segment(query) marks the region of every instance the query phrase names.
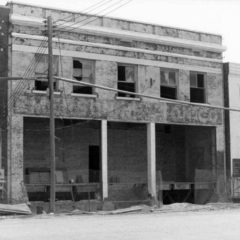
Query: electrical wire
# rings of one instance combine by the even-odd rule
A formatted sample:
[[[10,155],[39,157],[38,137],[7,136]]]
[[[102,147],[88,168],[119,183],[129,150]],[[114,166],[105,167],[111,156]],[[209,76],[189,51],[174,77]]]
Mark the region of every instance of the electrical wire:
[[[97,8],[98,8],[104,5],[109,2],[114,1],[112,0],[105,0],[101,1],[97,2],[99,3],[94,4],[87,8],[81,11],[81,13],[85,14],[89,14],[90,13]],[[72,20],[73,17],[71,16],[68,17],[60,19],[54,21],[53,23],[57,23],[59,21],[68,21]],[[80,16],[76,18],[75,19],[75,20],[79,18]]]
[[[128,1],[118,6],[116,6],[112,9],[110,11],[106,12],[102,15],[99,15],[101,13],[110,8],[110,7],[105,8],[105,9],[100,11],[96,13],[99,16],[94,16],[90,17],[89,21],[85,23],[82,24],[82,25],[75,27],[73,27],[73,26],[83,22],[85,21],[85,19],[78,22],[75,22],[67,26],[63,27],[59,27],[59,25],[57,25],[57,30],[63,31],[63,30],[67,29],[68,31],[71,30],[71,31],[78,28],[86,25],[94,21],[100,17],[103,17],[119,9],[128,4],[132,1],[134,0],[128,0]],[[120,0],[118,3],[118,4],[124,1],[127,1],[125,0]],[[113,7],[112,5],[111,7]]]
[[[17,94],[17,96],[21,95],[22,90],[25,88],[24,84],[24,80],[21,81],[23,82],[20,82],[17,88],[16,87],[14,92],[16,97]],[[112,12],[127,4],[131,1],[133,0],[131,0],[127,2],[122,5],[117,7],[113,9],[107,13],[105,13],[105,15],[110,13],[111,12]],[[112,2],[108,0],[109,1],[101,1],[98,3],[103,3],[101,5],[105,4],[109,2]],[[99,17],[95,17],[94,19],[84,24],[85,25],[93,21]],[[87,18],[79,22],[74,23],[73,25],[78,24],[81,22],[85,21]],[[14,100],[8,102],[10,103],[8,104],[12,105],[14,101]],[[24,74],[24,77],[28,76],[29,74],[28,75],[29,71],[27,74]],[[121,0],[117,3],[119,3],[123,1],[124,1],[126,0]],[[46,41],[42,40],[43,45]],[[109,7],[108,7],[103,10],[109,9]],[[41,49],[42,47],[40,46],[39,48]],[[101,10],[99,13],[102,12]],[[31,70],[31,67],[30,68]],[[34,67],[33,68],[34,70]]]
[[[46,49],[44,46],[44,44],[48,41],[46,40],[42,40],[38,49],[37,50],[32,62],[31,63],[28,67],[23,76],[23,77],[27,77],[31,75],[31,73],[33,73],[35,68],[39,62]],[[21,80],[15,88],[14,91],[10,97],[8,101],[8,109],[11,111],[13,107],[13,102],[14,104],[15,99],[21,95],[23,90],[25,89],[26,85],[24,80]],[[104,14],[104,16],[116,10],[132,1],[132,0],[128,1],[121,5],[116,7],[110,11]],[[91,11],[97,8],[97,4],[100,4],[98,7],[103,5],[112,1],[113,0],[110,0],[106,1],[102,1],[98,2],[95,6]],[[99,16],[95,17],[83,25],[85,25],[91,23],[91,22],[96,20]],[[112,7],[112,5],[104,9],[99,12],[100,13]],[[79,22],[76,22],[75,23],[70,26],[72,26],[76,24],[79,24]],[[118,4],[122,2],[124,0],[120,0],[119,2],[118,0]],[[82,22],[88,19],[86,17],[86,19],[79,21]],[[29,86],[29,83],[27,83],[27,86]],[[92,8],[94,6],[93,4]],[[60,23],[59,27],[61,25]]]

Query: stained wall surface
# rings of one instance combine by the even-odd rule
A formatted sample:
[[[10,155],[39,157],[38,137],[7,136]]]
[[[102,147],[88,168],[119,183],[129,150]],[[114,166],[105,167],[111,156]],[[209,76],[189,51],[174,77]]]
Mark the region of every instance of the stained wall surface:
[[[53,45],[54,54],[58,61],[57,67],[59,76],[73,79],[73,59],[93,61],[93,76],[95,84],[115,89],[118,87],[118,65],[123,64],[134,67],[134,78],[136,92],[142,94],[160,98],[161,71],[167,68],[174,69],[177,73],[177,99],[185,102],[177,103],[143,97],[130,98],[119,98],[116,92],[95,88],[90,96],[82,94],[73,94],[73,84],[58,81],[59,92],[55,94],[55,117],[66,119],[73,118],[77,119],[98,120],[106,119],[110,121],[144,123],[153,122],[158,123],[216,127],[216,149],[219,168],[224,169],[225,163],[224,117],[222,110],[210,107],[210,105],[223,106],[222,52],[224,49],[221,36],[217,35],[155,25],[102,17],[98,17],[90,25],[87,32],[77,31],[59,31],[60,44],[55,38]],[[28,23],[35,20],[30,17],[45,18],[50,15],[56,20],[68,17],[74,22],[85,17],[84,14],[69,12],[13,3],[8,3],[13,17],[17,15],[27,17],[27,21],[13,21],[12,36],[12,46],[10,70],[14,76],[23,76],[31,63],[37,64],[38,60],[35,54],[41,42],[42,33],[40,27]],[[23,83],[19,96],[14,102],[14,107],[11,112],[13,116],[11,123],[13,127],[20,127],[16,119],[26,117],[49,117],[49,104],[48,93],[43,91],[36,91],[34,80]],[[206,101],[202,104],[193,105],[185,104],[190,102],[190,75],[192,71],[205,74],[205,91]],[[12,164],[12,174],[20,177],[12,180],[12,186],[19,185],[23,178],[22,169]],[[9,140],[10,148],[14,149],[17,144],[14,139],[18,138],[23,141],[23,137],[19,131],[12,131]],[[9,162],[24,162],[23,155],[19,153],[18,157],[13,154]],[[19,86],[17,81],[13,81],[9,86],[9,91],[11,95]],[[176,145],[182,146],[181,138],[182,134],[181,129],[176,140]],[[34,67],[28,71],[31,76],[36,76]],[[92,137],[97,134],[96,128],[94,131],[90,130]],[[178,154],[184,160],[184,154],[179,150]],[[110,138],[115,134],[114,130],[110,130]],[[16,194],[15,198],[19,200],[23,196]],[[166,136],[164,145],[170,140]]]
[[[230,175],[232,176],[234,175],[233,164],[233,159],[240,159],[240,150],[239,146],[240,138],[240,123],[239,125],[240,117],[240,112],[231,111],[226,113],[226,130],[229,131],[228,136],[227,134],[228,145],[229,149],[228,160],[230,164]],[[230,108],[240,108],[240,66],[239,64],[231,63],[226,63],[225,66],[225,74],[226,80],[225,78],[226,86],[226,97],[227,103]]]

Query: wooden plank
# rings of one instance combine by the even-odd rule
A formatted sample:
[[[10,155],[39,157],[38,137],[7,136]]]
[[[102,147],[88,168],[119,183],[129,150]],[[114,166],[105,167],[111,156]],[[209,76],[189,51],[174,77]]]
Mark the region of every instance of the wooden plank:
[[[187,183],[183,182],[178,182],[174,184],[174,190],[187,190],[191,189],[191,183],[185,182]]]
[[[28,204],[17,204],[13,205],[7,204],[0,204],[0,213],[5,213],[6,215],[6,213],[10,214],[8,213],[20,214],[24,214],[28,215],[32,214],[32,213],[30,209],[27,205]]]

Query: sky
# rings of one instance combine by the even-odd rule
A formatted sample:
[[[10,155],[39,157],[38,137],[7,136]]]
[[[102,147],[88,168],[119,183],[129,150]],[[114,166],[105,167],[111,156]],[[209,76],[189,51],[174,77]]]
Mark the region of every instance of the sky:
[[[116,7],[124,4],[129,1],[130,2],[115,11],[108,14],[107,16],[122,18],[137,21],[141,21],[161,25],[183,28],[193,30],[220,34],[223,38],[223,45],[228,48],[224,54],[224,62],[233,62],[240,63],[240,0],[104,0],[106,1],[100,0],[22,0],[17,2],[29,3],[31,4],[50,7],[76,11],[86,11],[87,8],[92,7],[88,12],[94,14],[98,13],[103,14]],[[0,5],[5,5],[7,1],[5,0],[0,0]],[[106,4],[104,5],[93,5],[99,3]]]

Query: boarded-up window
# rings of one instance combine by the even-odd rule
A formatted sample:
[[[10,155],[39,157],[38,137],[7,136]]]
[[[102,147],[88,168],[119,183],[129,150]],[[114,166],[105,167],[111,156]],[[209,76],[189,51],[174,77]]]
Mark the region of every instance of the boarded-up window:
[[[73,59],[73,77],[75,80],[82,81],[88,83],[94,83],[94,62],[89,60],[75,59]],[[91,94],[93,93],[93,89],[91,86],[77,85],[73,85],[73,93],[84,94]]]
[[[118,89],[130,92],[135,92],[136,90],[135,83],[136,75],[135,70],[136,72],[136,67],[132,65],[125,65],[119,64],[118,67]],[[134,98],[136,96],[129,93],[124,93],[118,92],[118,96],[121,97],[130,97]]]
[[[170,69],[161,69],[160,75],[161,79],[161,85],[160,87],[161,97],[166,98],[172,99],[176,99],[177,97],[177,77],[178,75],[176,70]]]
[[[46,91],[48,87],[48,56],[46,55],[40,54],[36,54],[35,57],[35,61],[36,65],[35,70],[35,77],[39,79],[35,81],[35,90],[44,91]],[[59,60],[57,56],[53,56],[53,75],[56,76],[58,75],[58,60]],[[57,90],[57,82],[58,81],[54,80],[54,90]]]
[[[194,72],[190,72],[190,101],[192,102],[205,103],[205,75],[202,73]]]

